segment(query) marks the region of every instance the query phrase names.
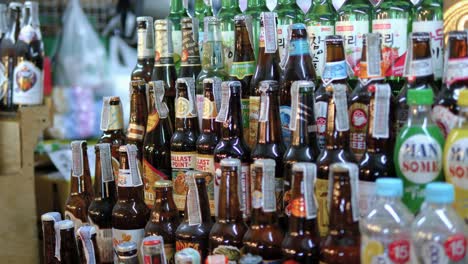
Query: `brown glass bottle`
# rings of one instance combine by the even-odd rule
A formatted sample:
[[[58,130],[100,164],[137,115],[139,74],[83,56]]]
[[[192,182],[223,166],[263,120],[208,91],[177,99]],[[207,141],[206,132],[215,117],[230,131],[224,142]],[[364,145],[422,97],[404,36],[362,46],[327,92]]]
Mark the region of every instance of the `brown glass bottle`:
[[[430,46],[431,36],[426,32],[414,32],[409,35],[411,45],[408,47],[408,51],[407,60],[405,67],[406,82],[396,98],[397,105],[395,113],[396,115],[396,119],[394,131],[397,136],[400,130],[407,122],[409,107],[407,103],[407,91],[410,89],[414,89],[418,90],[423,89],[432,89],[435,96],[439,91],[434,82],[434,77],[432,63],[432,56]]]
[[[252,147],[257,143],[258,123],[258,118],[260,107],[260,82],[264,80],[273,80],[279,82],[281,74],[280,61],[277,43],[276,23],[277,19],[276,13],[272,12],[262,12],[260,16],[260,34],[259,41],[258,60],[254,75],[253,76],[250,83],[249,112],[249,136],[248,145]],[[268,25],[266,28],[264,24]]]
[[[291,108],[291,86],[294,81],[304,80],[316,82],[316,73],[311,59],[306,28],[304,24],[294,24],[290,26],[291,33],[289,41],[289,51],[280,81],[280,112],[283,137],[286,147],[290,146],[291,138],[291,134],[289,128],[289,122],[291,118],[290,114]]]
[[[61,263],[55,254],[56,244],[59,241],[56,241],[56,232],[59,232],[54,227],[55,223],[61,221],[61,216],[59,212],[49,212],[42,215],[41,217],[43,236],[43,257],[44,263],[51,264],[56,264]]]
[[[64,212],[65,219],[73,220],[75,228],[78,228],[88,221],[87,212],[88,214],[88,208],[93,198],[92,184],[87,153],[87,145],[86,141],[73,141],[71,144],[73,165],[72,163],[70,190],[70,193],[65,206],[65,214]]]
[[[137,62],[131,74],[131,80],[143,80],[146,82],[150,82],[153,71],[153,68],[155,60],[154,55],[154,39],[153,18],[148,16],[141,16],[136,18],[137,24],[137,39],[138,43],[137,50]]]
[[[22,4],[18,2],[11,2],[9,5],[9,18],[8,20],[9,30],[3,38],[0,44],[1,71],[0,76],[2,80],[0,84],[0,89],[2,92],[0,95],[0,111],[15,111],[16,107],[13,103],[13,87],[14,77],[13,79],[14,68],[16,64],[16,53],[15,44],[17,43],[20,30],[20,25]]]
[[[344,263],[355,264],[360,264],[360,244],[359,215],[357,212],[357,179],[352,177],[348,167],[343,164],[331,164],[330,185],[331,194],[330,205],[330,217],[329,230],[326,237],[322,241],[320,253],[320,263],[331,264],[340,264]]]
[[[219,194],[220,173],[221,165],[221,160],[227,158],[236,158],[241,160],[241,171],[243,183],[242,186],[242,198],[246,203],[245,205],[241,203],[244,220],[248,220],[250,213],[250,173],[251,153],[249,148],[245,142],[244,138],[242,122],[241,103],[241,85],[239,81],[222,82],[222,103],[220,111],[217,116],[216,121],[221,123],[221,132],[220,139],[214,150],[214,157],[216,174],[215,185],[215,196]],[[216,212],[220,211],[216,208],[215,208]]]
[[[241,168],[241,161],[238,159],[228,158],[221,160],[221,172],[219,194],[217,209],[217,219],[211,230],[209,237],[209,248],[212,255],[218,254],[225,255],[231,261],[238,262],[241,256],[241,249],[243,246],[243,239],[244,235],[247,230],[247,226],[243,220],[243,213],[240,207],[245,207],[245,203],[244,196],[239,194],[241,191]]]
[[[445,80],[444,81],[445,85],[436,97],[435,105],[433,108],[431,116],[433,120],[441,129],[445,137],[448,135],[451,129],[455,127],[458,121],[458,116],[460,108],[457,103],[458,95],[461,90],[468,87],[468,74],[466,73],[465,64],[468,60],[468,33],[465,31],[453,31],[448,33],[448,44],[447,48],[448,54],[446,64]]]
[[[60,254],[60,264],[78,264],[80,259],[79,258],[76,240],[75,237],[75,229],[73,221],[69,220],[63,220],[55,223],[55,228],[56,232],[60,232],[60,248],[59,246]]]
[[[185,183],[185,172],[195,169],[196,165],[196,142],[199,135],[199,130],[197,112],[197,108],[195,102],[195,83],[193,78],[178,78],[176,84],[177,93],[176,104],[176,118],[175,129],[171,141],[171,156],[172,178],[174,185],[174,199],[178,210],[182,212],[184,211],[186,191]]]
[[[314,191],[314,183],[316,176],[316,167],[314,163],[298,162],[291,167],[292,178],[291,199],[290,208],[289,227],[281,246],[283,255],[285,261],[291,261],[291,263],[319,263],[319,247],[320,239],[317,220],[317,204],[315,204]]]
[[[176,231],[176,250],[177,252],[185,248],[192,248],[198,251],[201,257],[201,263],[203,263],[208,255],[208,250],[209,234],[213,224],[210,211],[207,189],[206,180],[213,178],[211,173],[192,171],[187,173],[186,178],[186,183],[188,186],[188,190],[187,194],[184,221],[179,226]]]
[[[192,18],[185,17],[180,20],[180,24],[181,22],[182,44],[181,64],[180,66],[179,77],[191,77],[195,79],[197,78],[201,70],[201,64],[199,48],[198,41],[198,32],[194,31]]]
[[[114,178],[113,167],[111,161],[111,147],[109,143],[100,143],[95,146],[96,163],[95,168],[95,179],[94,188],[95,196],[88,209],[88,217],[91,225],[95,227],[97,234],[97,246],[95,250],[99,251],[100,258],[102,263],[113,263],[112,232],[112,211],[117,199],[116,190],[116,186]]]
[[[154,22],[155,32],[155,62],[151,79],[152,81],[161,80],[164,82],[166,92],[165,93],[166,103],[168,103],[170,120],[174,123],[175,117],[175,110],[176,84],[177,75],[174,63],[172,35],[172,22],[167,19],[161,19]]]
[[[143,142],[145,134],[148,115],[147,97],[146,88],[146,83],[142,80],[137,81],[131,81],[130,88],[130,116],[128,128],[127,133],[126,143],[136,145],[138,150],[138,160],[141,161],[142,160]]]
[[[203,80],[205,92],[204,93],[202,129],[196,143],[197,148],[196,165],[196,170],[209,173],[211,176],[206,178],[206,187],[208,192],[210,211],[213,216],[215,213],[214,200],[214,179],[215,175],[214,154],[214,150],[219,141],[220,127],[220,123],[215,121],[220,106],[221,88],[221,81],[216,78],[207,78]]]
[[[117,245],[123,242],[134,242],[139,245],[144,236],[144,228],[149,218],[150,211],[144,202],[143,184],[140,171],[138,166],[137,155],[137,151],[136,145],[128,144],[119,147],[120,157],[120,164],[118,184],[118,199],[112,211],[112,232],[114,251]]]
[[[152,81],[148,83],[149,109],[149,113],[148,118],[143,146],[143,176],[145,196],[145,202],[149,208],[152,208],[154,201],[154,194],[153,187],[155,182],[162,179],[168,181],[171,177],[172,171],[171,166],[170,145],[170,141],[172,137],[172,126],[168,116],[168,108],[164,100],[164,85],[162,81]]]
[[[102,263],[99,250],[95,250],[98,248],[97,241],[96,228],[92,226],[82,226],[77,230],[76,235],[78,247],[78,250],[80,258],[80,264],[97,263]]]
[[[281,249],[281,244],[284,238],[284,234],[279,224],[278,218],[276,189],[275,168],[278,164],[272,159],[258,159],[253,163],[251,175],[253,180],[252,197],[252,214],[251,223],[248,230],[243,237],[244,248],[243,252],[261,256],[265,262],[281,262],[282,258]]]

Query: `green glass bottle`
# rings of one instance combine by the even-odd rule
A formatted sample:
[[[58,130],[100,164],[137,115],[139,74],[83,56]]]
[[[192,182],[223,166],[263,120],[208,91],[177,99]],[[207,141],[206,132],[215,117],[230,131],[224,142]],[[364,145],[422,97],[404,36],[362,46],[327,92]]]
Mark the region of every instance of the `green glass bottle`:
[[[287,55],[288,44],[287,46],[288,34],[288,27],[295,23],[301,23],[303,20],[303,13],[296,4],[296,0],[278,0],[278,4],[275,10],[278,16],[278,23],[277,27],[278,33],[278,47],[281,63]],[[284,65],[284,63],[281,64]]]
[[[203,32],[204,28],[204,17],[210,16],[214,16],[213,15],[211,7],[211,3],[210,0],[195,0],[195,16],[198,20],[199,24],[199,47],[201,47],[201,52],[203,48],[203,40],[204,36]],[[175,1],[179,1],[181,0],[177,0]]]
[[[307,28],[311,53],[313,59],[312,60],[318,78],[321,78],[323,69],[325,64],[325,38],[330,35],[334,35],[335,29],[335,11],[332,6],[330,0],[313,0],[313,5],[311,9],[308,13],[304,20],[307,26]]]
[[[269,10],[266,4],[266,0],[248,0],[247,9],[243,12],[246,14],[250,15],[252,18],[252,34],[251,34],[253,38],[252,40],[253,48],[255,54],[255,58],[259,57],[258,56],[258,47],[260,32],[260,16],[261,12],[268,12]],[[241,5],[241,9],[242,11],[242,7]]]
[[[222,6],[218,14],[218,18],[220,19],[221,23],[221,28],[225,58],[225,68],[227,72],[229,72],[234,56],[234,38],[235,36],[234,16],[241,13],[239,6],[239,0],[222,0]]]
[[[179,70],[181,61],[182,45],[181,21],[182,18],[187,16],[184,7],[183,9],[182,1],[178,0],[171,0],[170,7],[170,13],[168,18],[172,23],[172,36],[174,51],[173,56],[175,65],[178,72]]]

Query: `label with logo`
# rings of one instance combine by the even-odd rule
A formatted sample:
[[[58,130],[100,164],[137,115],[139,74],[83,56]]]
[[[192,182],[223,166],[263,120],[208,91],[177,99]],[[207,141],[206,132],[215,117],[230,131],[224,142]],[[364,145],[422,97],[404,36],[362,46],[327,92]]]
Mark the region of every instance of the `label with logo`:
[[[228,264],[237,264],[241,257],[241,251],[239,248],[232,246],[224,245],[220,245],[213,250],[213,255],[217,255],[218,254],[226,256],[228,259]]]
[[[248,145],[253,147],[256,143],[257,139],[258,128],[258,124],[260,107],[260,96],[250,96],[249,99],[249,138]]]
[[[169,42],[168,35],[166,34],[167,30],[159,31],[157,28],[155,31],[156,38],[155,43],[155,65],[153,65],[157,67],[160,66],[174,66],[173,43]],[[179,35],[181,34],[179,30]],[[174,30],[172,33],[174,34]]]
[[[376,19],[372,21],[372,31],[375,33],[380,33],[382,36],[382,54],[383,72],[385,76],[402,76],[403,74],[406,56],[408,41],[407,43],[408,31],[407,33],[408,22],[408,18],[394,18],[392,19]]]
[[[188,189],[185,182],[186,171],[195,169],[196,165],[196,152],[176,152],[172,151],[171,154],[172,179],[173,183],[173,195],[174,201],[179,211],[183,211],[185,207],[185,203],[186,195]]]
[[[459,117],[450,111],[447,107],[441,105],[437,105],[435,106],[434,106],[431,113],[431,117],[434,122],[438,125],[445,137],[449,134],[452,129],[458,124],[459,118]]]
[[[203,103],[203,114],[202,118],[205,119],[215,119],[217,115],[217,110],[215,102],[210,100],[210,99],[205,97]]]
[[[215,211],[215,201],[214,192],[215,170],[214,155],[202,154],[197,154],[196,159],[196,170],[204,172],[207,172],[211,174],[209,179],[205,179],[206,183],[206,186],[209,200],[210,210],[211,214],[214,215]]]
[[[465,222],[468,217],[468,155],[468,138],[463,138],[463,137],[453,141],[451,145],[448,140],[447,144],[450,145],[445,148],[444,157],[444,169],[446,180],[454,185],[455,189],[455,208],[461,217],[465,218]]]
[[[318,145],[320,150],[321,150],[325,149],[326,141],[327,118],[328,106],[327,102],[320,101],[315,103],[314,111],[316,120],[317,134]]]
[[[67,210],[64,213],[64,219],[70,220],[74,223],[74,227],[76,231],[77,230],[87,222],[84,222],[73,214],[73,213]]]
[[[137,244],[138,245],[141,245],[141,243],[144,237],[144,229],[136,229],[124,230],[120,229],[112,228],[112,238],[114,250],[115,251],[117,245],[124,242],[133,242]],[[114,261],[117,257],[116,253],[114,254]],[[138,252],[139,250],[139,246],[137,248]],[[116,263],[118,262],[113,262]]]
[[[250,133],[249,114],[249,103],[250,105],[249,99],[243,99],[245,98],[241,99],[241,105],[242,117],[243,133],[245,141],[245,142],[249,142]]]
[[[114,254],[113,250],[112,229],[110,228],[100,228],[89,219],[90,223],[96,228],[96,238],[97,246],[99,251],[101,262],[106,263],[112,262],[113,260],[113,254]]]
[[[329,85],[332,81],[337,80],[342,80],[348,78],[346,61],[339,61],[337,62],[331,62],[325,63],[325,64],[322,76],[322,80],[325,85]]]
[[[17,65],[14,69],[13,76],[13,103],[18,104],[41,104],[43,99],[43,75],[42,70],[35,65],[31,62],[26,60],[25,61],[23,57],[19,57]]]
[[[183,31],[182,32],[182,43],[181,62],[181,66],[197,66],[201,65],[200,58],[199,53],[200,55],[198,43],[196,43],[194,38],[194,34],[192,30],[185,30]]]
[[[468,58],[459,58],[455,59],[449,59],[446,66],[446,72],[445,81],[447,85],[451,85],[452,84],[459,81],[464,81],[468,79]]]
[[[431,37],[431,44],[432,56],[434,68],[434,78],[438,79],[442,78],[443,72],[443,66],[444,40],[443,21],[439,20],[435,20],[433,21],[413,21],[412,28],[412,32],[428,32]]]
[[[363,20],[361,21],[336,21],[335,28],[335,34],[343,36],[344,40],[344,45],[346,57],[346,60],[350,68],[353,71],[354,75],[358,76],[359,67],[357,67],[361,57],[363,45],[362,41],[364,34],[369,33],[369,20]]]
[[[141,179],[139,179],[139,175],[132,175],[132,173],[130,169],[119,169],[118,182],[118,186],[121,187],[134,187],[143,185]]]
[[[248,76],[252,76],[254,74],[256,66],[255,61],[244,61],[242,62],[232,62],[230,70],[230,75],[231,77],[235,77],[240,80],[241,80]]]
[[[233,61],[235,46],[234,44],[235,40],[235,35],[234,31],[222,31],[222,35],[224,54],[224,59],[225,65],[227,70],[231,69],[231,64],[232,66]]]
[[[287,47],[288,37],[288,30],[289,24],[285,24],[287,25],[278,25],[277,28],[277,38],[278,48],[280,59],[281,63],[282,62],[286,59],[285,57],[287,54],[288,53],[286,49],[289,47]]]
[[[369,115],[368,110],[368,106],[365,104],[356,102],[351,105],[349,109],[350,120],[351,125],[350,130],[350,146],[351,150],[355,155],[359,161],[366,150],[366,139],[368,124],[368,119]]]
[[[463,233],[459,233],[451,236],[444,242],[444,245],[445,253],[450,260],[456,262],[464,260],[467,252],[467,239]]]
[[[193,111],[196,109],[193,109],[193,105],[189,99],[182,97],[178,97],[176,100],[176,111],[175,109],[176,114],[176,118],[187,118],[196,117],[197,115],[196,111]]]
[[[391,242],[388,246],[388,256],[390,260],[394,263],[408,263],[410,259],[411,255],[411,248],[409,240],[399,240]]]
[[[328,231],[329,217],[328,208],[328,188],[329,188],[328,184],[329,184],[327,179],[321,179],[317,178],[316,180],[315,187],[315,196],[317,200],[318,208],[318,215],[317,215],[319,231],[321,237],[323,237],[327,235]]]
[[[128,127],[127,133],[127,137],[128,139],[137,140],[143,140],[143,139],[145,132],[145,126],[132,123],[130,123]]]
[[[150,30],[141,28],[138,29],[137,36],[138,41],[137,44],[137,54],[138,58],[148,58],[154,56],[154,43],[152,29],[152,26],[148,28],[151,28]]]
[[[296,40],[292,40],[289,44],[289,54],[287,55],[292,56],[309,55],[309,45],[307,40],[303,39],[300,39]]]
[[[330,25],[324,25],[319,22],[313,22],[308,25],[307,30],[309,38],[310,46],[310,53],[312,56],[312,61],[317,74],[317,77],[321,77],[325,64],[325,47],[326,49],[325,41],[326,37],[334,34],[334,27]]]
[[[161,180],[167,180],[169,179],[168,175],[157,169],[152,165],[150,163],[147,159],[143,159],[143,173],[144,187],[145,185],[144,192],[144,200],[148,207],[152,208],[154,204],[155,196],[155,192],[153,188],[155,182]]]
[[[280,116],[282,132],[283,141],[286,147],[290,146],[291,138],[291,132],[289,128],[290,121],[291,117],[291,107],[286,105],[282,105],[281,107],[280,105]]]
[[[375,182],[359,181],[359,205],[360,213],[361,217],[365,217],[369,213],[371,208],[375,203],[376,198],[375,196],[376,190],[376,186]]]
[[[443,246],[436,242],[432,241],[423,244],[421,248],[421,256],[424,262],[424,263],[439,264],[448,264],[449,260],[444,251],[444,250]]]

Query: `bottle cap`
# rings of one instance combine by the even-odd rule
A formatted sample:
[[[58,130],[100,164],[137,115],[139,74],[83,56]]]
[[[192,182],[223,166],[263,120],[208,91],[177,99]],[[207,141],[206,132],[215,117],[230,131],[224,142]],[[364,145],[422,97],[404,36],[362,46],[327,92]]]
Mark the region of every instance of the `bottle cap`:
[[[458,103],[458,105],[464,107],[468,107],[468,89],[462,89],[459,94]]]
[[[123,253],[132,251],[137,250],[137,244],[134,242],[125,242],[118,244],[116,247],[116,251],[119,252]]]
[[[432,182],[434,183],[430,183],[426,186],[425,193],[425,201],[429,202],[430,203],[435,203],[446,204],[453,203],[454,199],[454,189],[452,184],[445,183],[439,182]]]
[[[467,38],[468,32],[464,31],[452,31],[448,33],[449,37],[449,41],[453,39],[458,40],[465,40]]]
[[[91,238],[91,236],[96,234],[96,228],[93,226],[89,225],[86,225],[79,227],[76,233],[77,236],[82,238],[83,239]]]
[[[58,212],[50,212],[43,214],[41,217],[41,221],[54,221],[56,222],[61,220],[61,214]]]
[[[430,34],[427,32],[412,32],[411,34],[410,32],[411,38],[413,41],[414,42],[425,42],[430,41]]]
[[[239,159],[233,158],[226,158],[221,160],[220,165],[223,167],[235,167],[240,166],[241,162]]]
[[[138,22],[142,22],[153,23],[153,18],[149,16],[140,16],[136,18],[137,23]]]
[[[330,35],[326,37],[325,42],[328,43],[336,43],[334,42],[342,43],[344,41],[342,36],[340,35]]]
[[[38,7],[38,2],[34,1],[25,1],[24,4],[24,6],[30,8],[34,7]]]
[[[54,225],[57,225],[58,229],[63,230],[74,228],[74,224],[73,221],[69,220],[63,220],[58,222]]]
[[[407,100],[409,105],[432,105],[434,100],[433,97],[434,95],[432,90],[430,89],[420,89],[422,90],[409,89],[407,93]]]
[[[154,183],[154,187],[157,188],[164,188],[173,187],[173,185],[172,181],[168,180],[159,180]]]
[[[17,2],[13,2],[9,3],[9,8],[12,9],[21,9],[23,5],[21,3]]]
[[[291,30],[305,30],[306,28],[304,24],[302,23],[296,23],[291,25]]]
[[[378,196],[387,197],[402,197],[403,193],[403,183],[401,179],[395,178],[381,178],[376,180],[376,193]]]

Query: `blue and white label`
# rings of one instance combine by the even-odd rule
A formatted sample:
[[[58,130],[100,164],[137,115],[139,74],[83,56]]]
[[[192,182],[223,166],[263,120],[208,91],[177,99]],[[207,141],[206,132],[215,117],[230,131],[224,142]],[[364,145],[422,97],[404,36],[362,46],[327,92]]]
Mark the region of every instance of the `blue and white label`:
[[[290,121],[291,117],[291,107],[289,106],[280,106],[280,115],[282,132],[283,140],[285,144],[286,147],[289,147],[291,140],[291,132],[289,128]]]
[[[333,81],[335,80],[339,80],[346,79],[348,75],[347,74],[347,66],[346,61],[342,60],[344,61],[332,62],[327,62],[325,65],[322,76],[322,80],[325,85],[327,85]]]
[[[309,45],[307,40],[303,40],[302,39],[298,40],[294,40],[290,41],[289,46],[289,56],[304,55],[309,54]]]

